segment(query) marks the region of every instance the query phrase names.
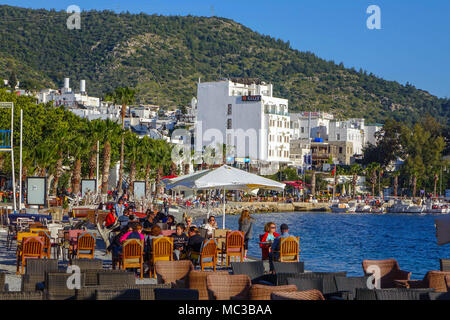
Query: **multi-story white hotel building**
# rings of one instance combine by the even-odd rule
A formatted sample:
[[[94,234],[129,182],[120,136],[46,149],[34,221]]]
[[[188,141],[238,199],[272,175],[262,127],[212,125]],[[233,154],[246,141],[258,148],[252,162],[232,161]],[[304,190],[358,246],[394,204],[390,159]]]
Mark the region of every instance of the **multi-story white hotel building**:
[[[270,165],[273,170],[278,169],[278,163],[289,163],[290,117],[288,111],[288,100],[280,98],[273,97],[273,85],[264,83],[256,79],[243,79],[230,79],[213,82],[198,83],[197,101],[196,136],[196,151],[200,151],[205,147],[211,145],[225,144],[234,147],[235,152],[233,161],[239,162],[246,159],[260,168],[266,168]],[[261,173],[268,174],[267,170],[260,170]],[[222,136],[222,141],[217,141],[218,136]]]
[[[309,139],[313,138],[320,137],[326,140],[328,139],[328,134],[330,121],[334,119],[333,115],[328,113],[322,112],[303,112],[299,113],[291,113],[291,138],[295,140],[302,139]]]

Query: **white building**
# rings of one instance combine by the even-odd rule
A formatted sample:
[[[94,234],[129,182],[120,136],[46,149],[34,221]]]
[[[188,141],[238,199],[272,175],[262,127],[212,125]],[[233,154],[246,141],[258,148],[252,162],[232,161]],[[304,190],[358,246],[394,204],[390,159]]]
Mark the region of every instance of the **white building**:
[[[352,142],[353,146],[353,151],[355,155],[361,155],[364,145],[365,138],[364,129],[364,119],[350,119],[345,121],[331,121],[329,125],[329,130],[328,141],[339,141]]]
[[[327,141],[328,137],[329,124],[334,118],[332,114],[321,112],[302,112],[300,113],[291,113],[291,138],[295,140],[302,139],[311,139],[319,136]]]
[[[308,139],[300,139],[296,140],[291,140],[290,143],[290,156],[291,164],[296,167],[307,168],[310,166],[310,162],[308,158],[307,157],[311,155],[311,141]]]
[[[211,145],[215,147],[223,144],[234,147],[234,160],[248,158],[251,164],[257,164],[260,168],[275,163],[289,163],[290,117],[288,111],[288,100],[279,98],[273,97],[273,85],[250,79],[228,79],[215,82],[198,83],[197,102],[196,135],[196,151],[200,151],[205,147]]]
[[[376,145],[377,143],[375,136],[375,134],[383,128],[383,125],[379,124],[366,124],[368,125],[364,125],[365,140],[364,143],[365,146],[369,144]]]

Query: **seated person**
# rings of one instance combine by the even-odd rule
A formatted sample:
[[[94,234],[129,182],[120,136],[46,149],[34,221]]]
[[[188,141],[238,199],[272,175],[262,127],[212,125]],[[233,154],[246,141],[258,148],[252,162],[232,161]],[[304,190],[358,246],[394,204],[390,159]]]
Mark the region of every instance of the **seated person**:
[[[129,216],[130,214],[128,209],[125,209],[123,215],[119,216],[118,220],[120,224],[121,229],[122,228],[128,225],[129,220],[130,220]]]
[[[146,250],[144,247],[144,251],[151,253],[152,251],[152,245],[153,239],[159,238],[163,236],[161,232],[161,228],[159,226],[155,225],[151,228],[150,236],[147,236],[146,243]]]
[[[189,239],[189,238],[184,232],[185,227],[184,224],[180,223],[176,225],[176,233],[172,234],[171,237],[173,237],[174,255],[174,260],[179,260],[186,256],[186,247],[188,243]]]
[[[151,229],[156,222],[154,221],[155,219],[155,215],[153,213],[149,213],[143,223],[143,228],[146,229]]]
[[[169,230],[171,230],[173,226],[177,226],[176,225],[175,217],[172,215],[168,215],[166,223]]]
[[[126,240],[133,239],[144,240],[144,236],[142,233],[142,226],[139,224],[133,224],[131,228],[132,228],[132,230],[131,232],[129,231],[123,235],[120,239],[121,244],[122,243]]]
[[[107,250],[112,252],[113,261],[119,257],[119,256],[122,252],[121,239],[123,235],[129,232],[131,233],[133,230],[132,228],[127,226],[121,229],[120,232],[113,237],[113,240]]]
[[[214,216],[210,216],[207,223],[203,225],[202,224],[202,228],[207,229],[208,236],[209,238],[213,236],[213,230],[218,228],[218,226]]]
[[[278,261],[280,257],[280,250],[281,238],[286,238],[291,236],[289,233],[289,229],[287,224],[282,224],[280,227],[281,236],[280,234],[278,237],[276,237],[271,246],[271,251],[269,254],[269,260],[271,271],[273,270],[273,265],[272,260]]]
[[[190,259],[195,261],[197,260],[201,250],[202,244],[205,239],[204,238],[200,236],[198,228],[194,227],[190,227],[189,232],[189,238],[187,246],[188,255]]]

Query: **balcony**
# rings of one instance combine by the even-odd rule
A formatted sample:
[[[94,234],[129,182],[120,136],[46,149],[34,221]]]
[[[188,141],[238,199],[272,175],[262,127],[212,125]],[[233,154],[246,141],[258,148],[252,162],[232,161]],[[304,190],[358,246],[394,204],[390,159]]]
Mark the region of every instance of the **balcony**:
[[[290,113],[288,112],[280,112],[268,110],[266,108],[265,113],[268,114],[283,116],[290,116]]]

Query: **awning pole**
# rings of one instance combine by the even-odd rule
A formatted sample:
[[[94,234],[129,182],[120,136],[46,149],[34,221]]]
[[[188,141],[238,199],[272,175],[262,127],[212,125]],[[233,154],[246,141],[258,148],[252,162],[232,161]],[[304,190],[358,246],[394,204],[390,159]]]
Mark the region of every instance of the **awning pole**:
[[[225,218],[226,206],[226,202],[225,187],[223,189],[223,229],[225,229]]]

